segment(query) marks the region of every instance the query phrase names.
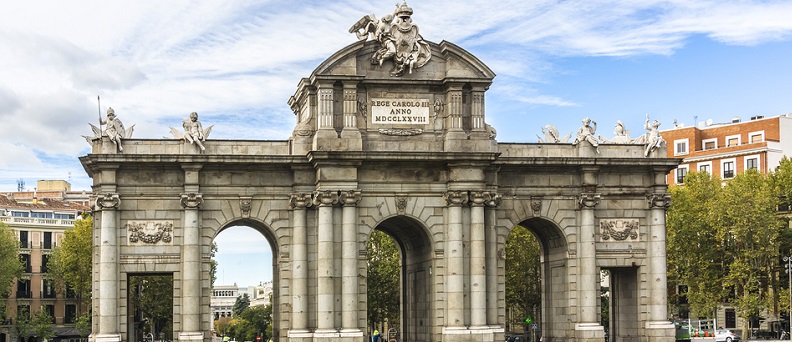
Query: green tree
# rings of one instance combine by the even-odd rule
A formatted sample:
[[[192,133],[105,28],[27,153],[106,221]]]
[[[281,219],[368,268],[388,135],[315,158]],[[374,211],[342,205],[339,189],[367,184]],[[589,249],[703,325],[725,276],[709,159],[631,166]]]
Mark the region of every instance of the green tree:
[[[252,332],[252,335],[249,334],[245,336],[244,340],[254,341],[256,335],[262,336],[262,341],[267,341],[271,333],[272,307],[271,303],[264,306],[260,306],[250,307],[243,312],[241,318],[248,323],[249,326],[247,330],[248,333]]]
[[[55,336],[54,319],[46,310],[39,310],[37,314],[34,317],[31,323],[34,335],[36,336],[39,341],[49,340]]]
[[[726,295],[722,282],[728,271],[727,265],[729,261],[723,258],[722,243],[718,234],[716,212],[724,208],[718,204],[718,195],[721,189],[721,181],[707,173],[690,172],[686,177],[683,185],[672,185],[669,190],[672,198],[671,205],[667,212],[667,252],[669,285],[686,285],[688,289],[686,294],[690,309],[696,316],[713,317],[718,304]],[[672,300],[676,300],[676,296],[668,296]]]
[[[29,307],[21,307],[17,313],[16,319],[14,322],[14,330],[18,339],[18,340],[22,339],[26,340],[34,334],[33,327],[30,315]]]
[[[79,333],[81,337],[85,338],[90,334],[91,330],[91,313],[87,312],[77,317],[75,324],[75,328]]]
[[[368,289],[367,296],[368,311],[367,318],[370,326],[374,327],[387,321],[392,324],[399,324],[400,315],[400,287],[401,257],[400,250],[393,238],[388,234],[378,230],[373,230],[367,244],[368,257],[367,262],[367,285]]]
[[[218,250],[218,246],[217,246],[216,242],[212,242],[212,243],[210,251],[210,274],[211,286],[213,287],[215,282],[217,278],[218,263],[215,259],[216,254]]]
[[[215,330],[220,336],[225,336],[229,333],[232,321],[232,317],[223,316],[216,320],[215,320],[214,324]]]
[[[173,292],[173,275],[152,275],[140,276],[129,276],[129,284],[131,291],[130,297],[133,307],[141,312],[143,317],[149,320],[152,325],[154,337],[158,337],[163,332],[165,340],[172,340]]]
[[[723,258],[729,261],[725,285],[735,291],[736,297],[733,303],[737,312],[744,320],[744,331],[748,331],[749,318],[758,316],[761,311],[770,308],[770,302],[767,290],[771,274],[779,256],[778,243],[781,222],[775,214],[777,201],[773,194],[770,184],[758,171],[751,169],[740,174],[726,184],[718,196],[719,205],[727,210],[717,210],[718,237],[722,244]]]
[[[62,243],[53,250],[48,266],[48,277],[53,280],[57,289],[63,294],[67,286],[74,291],[79,305],[77,305],[79,315],[87,311],[90,303],[92,287],[92,249],[93,245],[92,236],[93,218],[89,215],[85,215],[82,219],[75,220],[74,227],[65,231]]]
[[[517,225],[510,233],[506,245],[506,307],[515,322],[527,327],[526,318],[531,318],[534,322],[538,321],[541,305],[541,288],[540,247],[537,238],[523,226]]]
[[[250,299],[247,293],[244,293],[236,298],[235,304],[232,308],[232,310],[234,317],[241,317],[242,313],[249,307],[250,307]]]
[[[8,298],[13,284],[13,280],[21,276],[24,266],[19,258],[18,251],[20,243],[13,230],[0,221],[0,320],[5,319],[6,307],[6,302],[5,298]]]

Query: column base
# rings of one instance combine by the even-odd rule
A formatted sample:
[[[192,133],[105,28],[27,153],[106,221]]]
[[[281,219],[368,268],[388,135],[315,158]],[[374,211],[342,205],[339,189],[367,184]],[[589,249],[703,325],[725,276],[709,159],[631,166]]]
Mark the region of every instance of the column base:
[[[675,341],[675,333],[676,333],[674,324],[668,321],[650,321],[646,322],[645,329],[645,333],[648,342],[670,342]]]
[[[98,335],[93,335],[96,342],[120,342],[121,338],[120,334],[96,334]]]
[[[575,336],[577,342],[594,341],[600,342],[604,340],[604,327],[597,323],[579,323],[575,325]]]
[[[178,335],[178,341],[203,341],[204,334],[201,332],[179,332]]]
[[[472,326],[470,327],[444,327],[442,331],[443,341],[481,342],[502,341],[503,333],[503,329],[499,327],[495,330],[488,326]],[[499,335],[499,339],[494,338]]]
[[[312,341],[327,340],[325,341],[354,342],[364,342],[365,338],[363,332],[357,329],[344,329],[340,330],[330,329],[326,329],[324,330],[317,330],[313,333],[313,337]],[[292,337],[290,334],[290,340]]]

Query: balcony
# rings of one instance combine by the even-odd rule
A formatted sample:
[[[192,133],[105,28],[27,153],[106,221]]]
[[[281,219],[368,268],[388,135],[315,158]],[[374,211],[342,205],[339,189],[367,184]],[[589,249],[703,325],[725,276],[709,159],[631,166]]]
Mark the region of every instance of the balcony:
[[[57,226],[70,227],[74,225],[74,219],[60,219],[38,218],[23,217],[5,216],[0,216],[0,221],[10,226],[17,226],[21,225],[26,226]]]

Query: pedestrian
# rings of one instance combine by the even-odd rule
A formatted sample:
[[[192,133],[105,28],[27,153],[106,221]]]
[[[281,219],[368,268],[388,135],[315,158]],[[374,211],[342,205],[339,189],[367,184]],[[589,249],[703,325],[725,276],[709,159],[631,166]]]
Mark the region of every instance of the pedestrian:
[[[373,342],[378,342],[379,338],[379,332],[376,328],[373,333]]]

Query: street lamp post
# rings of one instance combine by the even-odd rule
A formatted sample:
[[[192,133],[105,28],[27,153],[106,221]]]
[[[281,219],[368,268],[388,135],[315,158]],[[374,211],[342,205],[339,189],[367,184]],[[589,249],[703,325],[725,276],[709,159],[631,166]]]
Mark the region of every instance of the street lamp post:
[[[788,311],[790,319],[790,330],[792,330],[792,257],[790,256],[786,256],[782,258],[786,262],[785,267],[785,271],[788,275],[789,283],[789,294],[790,306]],[[790,340],[792,340],[792,331],[790,333]]]

